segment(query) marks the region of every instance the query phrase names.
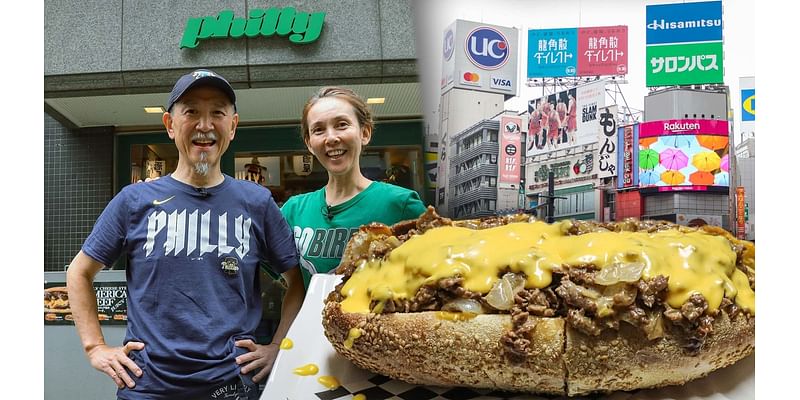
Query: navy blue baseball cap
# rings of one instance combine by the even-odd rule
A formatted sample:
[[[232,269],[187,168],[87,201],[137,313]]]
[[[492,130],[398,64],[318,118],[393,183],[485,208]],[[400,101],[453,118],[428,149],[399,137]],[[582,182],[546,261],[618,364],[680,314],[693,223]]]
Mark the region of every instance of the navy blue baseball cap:
[[[226,94],[236,110],[236,98],[234,90],[227,80],[221,76],[210,70],[204,69],[198,69],[188,74],[184,75],[177,81],[172,90],[168,102],[167,112],[170,112],[175,103],[189,90],[195,87],[202,86],[211,86],[219,89]]]

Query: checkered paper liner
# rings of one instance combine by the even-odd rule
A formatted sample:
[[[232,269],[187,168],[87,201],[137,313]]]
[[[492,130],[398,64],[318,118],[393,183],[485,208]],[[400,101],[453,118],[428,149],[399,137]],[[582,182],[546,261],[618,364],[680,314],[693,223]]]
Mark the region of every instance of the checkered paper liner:
[[[402,381],[396,380],[380,375],[373,375],[370,379],[343,384],[334,390],[323,391],[315,393],[317,400],[349,400],[358,394],[364,395],[367,400],[545,400],[560,399],[564,397],[545,397],[486,389],[454,388],[412,385]]]

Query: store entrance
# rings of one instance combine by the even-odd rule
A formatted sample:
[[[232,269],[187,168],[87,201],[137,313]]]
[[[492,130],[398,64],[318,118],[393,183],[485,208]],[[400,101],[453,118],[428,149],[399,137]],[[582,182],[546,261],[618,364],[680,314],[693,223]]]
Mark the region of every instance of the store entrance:
[[[234,154],[234,172],[224,171],[237,179],[252,181],[267,188],[271,191],[276,203],[280,206],[293,195],[310,192],[323,187],[328,181],[327,173],[317,160],[307,152],[269,152],[239,151]],[[387,147],[370,148],[364,151],[360,162],[363,175],[372,180],[393,183],[423,193],[424,181],[420,149],[413,146],[391,146]],[[131,145],[131,164],[130,183],[148,180],[166,175],[174,171],[177,165],[178,153],[173,143],[154,143]]]
[[[326,185],[328,180],[327,172],[313,156],[306,152],[273,153],[265,152],[236,152],[234,178],[249,180],[267,187],[280,207],[291,196],[317,190]],[[395,147],[391,148],[371,148],[363,153],[360,162],[362,173],[371,180],[391,183],[421,192],[423,191],[423,174],[419,167],[421,163],[421,150],[413,148]]]

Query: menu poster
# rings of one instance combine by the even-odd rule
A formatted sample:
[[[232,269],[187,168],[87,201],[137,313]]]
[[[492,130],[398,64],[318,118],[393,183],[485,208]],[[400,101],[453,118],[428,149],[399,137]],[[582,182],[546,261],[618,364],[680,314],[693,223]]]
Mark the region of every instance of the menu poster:
[[[127,287],[125,282],[94,282],[93,284],[97,301],[98,317],[101,325],[125,325],[127,320]],[[44,286],[44,319],[45,325],[69,325],[73,324],[72,312],[70,308],[65,282],[47,282]]]

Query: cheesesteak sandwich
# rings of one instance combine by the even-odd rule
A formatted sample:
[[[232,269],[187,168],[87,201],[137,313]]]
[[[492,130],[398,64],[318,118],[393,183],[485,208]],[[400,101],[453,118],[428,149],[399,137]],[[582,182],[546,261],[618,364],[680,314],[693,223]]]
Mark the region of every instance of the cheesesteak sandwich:
[[[637,389],[682,384],[740,360],[754,351],[755,317],[755,248],[750,242],[738,240],[723,229],[714,227],[688,228],[664,222],[627,220],[615,223],[568,221],[547,224],[525,215],[458,221],[440,217],[430,208],[419,219],[388,226],[377,223],[363,226],[350,240],[337,271],[344,279],[327,298],[323,313],[324,333],[337,352],[362,368],[414,384],[483,388],[573,396],[596,392]]]

